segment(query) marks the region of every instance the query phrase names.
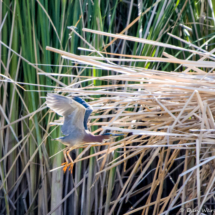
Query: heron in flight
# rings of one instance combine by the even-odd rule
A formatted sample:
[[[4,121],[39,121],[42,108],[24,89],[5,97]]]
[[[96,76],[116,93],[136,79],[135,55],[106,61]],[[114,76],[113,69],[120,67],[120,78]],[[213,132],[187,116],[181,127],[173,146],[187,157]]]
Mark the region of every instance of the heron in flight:
[[[56,94],[48,93],[46,98],[46,102],[47,106],[59,115],[64,116],[64,121],[61,130],[64,136],[55,139],[67,146],[68,146],[63,152],[66,162],[62,164],[64,166],[63,171],[65,172],[68,167],[72,174],[73,166],[73,161],[70,155],[70,151],[78,147],[87,143],[103,142],[104,139],[108,139],[112,136],[121,136],[125,134],[118,134],[106,133],[102,135],[93,135],[88,131],[87,126],[88,119],[93,110],[92,107],[79,97],[73,97],[72,99]],[[68,161],[69,158],[70,164]]]

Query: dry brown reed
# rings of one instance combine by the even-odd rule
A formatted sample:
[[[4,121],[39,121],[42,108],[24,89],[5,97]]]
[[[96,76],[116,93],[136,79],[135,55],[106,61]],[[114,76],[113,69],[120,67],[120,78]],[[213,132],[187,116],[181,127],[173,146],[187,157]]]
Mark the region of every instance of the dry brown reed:
[[[95,108],[88,125],[100,127],[94,133],[102,133],[108,130],[112,132],[126,134],[121,140],[108,142],[108,147],[89,156],[84,155],[89,146],[76,158],[75,162],[95,157],[99,160],[103,160],[102,168],[96,174],[97,176],[119,165],[123,165],[124,171],[127,172],[127,161],[131,158],[137,156],[136,162],[131,165],[131,173],[122,185],[120,193],[112,203],[109,214],[112,214],[117,205],[144,191],[148,191],[146,205],[129,210],[128,215],[141,210],[143,214],[148,214],[149,208],[153,205],[153,214],[166,214],[176,208],[180,209],[179,213],[187,208],[198,209],[199,213],[207,201],[214,195],[215,167],[214,161],[215,157],[214,145],[215,141],[215,125],[214,121],[215,109],[215,75],[212,68],[215,67],[213,51],[209,52],[198,49],[183,49],[201,57],[199,61],[181,60],[164,52],[162,58],[142,56],[125,55],[103,52],[91,49],[91,55],[79,56],[47,46],[47,50],[58,53],[66,59],[97,68],[116,72],[112,75],[89,78],[80,74],[70,76],[76,80],[71,85],[54,90],[58,92],[69,93],[70,96],[78,96],[91,99],[88,103]],[[177,63],[181,68],[177,71],[168,72],[159,70],[115,65],[113,61],[143,61],[143,59],[148,63],[153,61],[160,62]],[[126,36],[109,34],[99,31],[84,29],[85,31],[127,40],[152,44],[151,41]],[[140,188],[138,186],[151,170],[149,167],[156,162],[152,183],[146,184]],[[81,87],[81,83],[94,80],[109,81],[113,85],[91,86]],[[109,164],[104,165],[107,155],[117,150],[125,152]],[[165,196],[163,184],[166,179],[171,179],[173,187],[169,195]],[[183,168],[177,178],[173,179],[170,175],[179,168]],[[177,159],[182,162],[176,169],[172,170],[172,166]],[[154,45],[162,46],[166,48],[173,48],[161,43],[154,43]],[[150,155],[145,163],[143,159],[146,155]],[[152,197],[156,190],[156,197],[153,202]],[[174,46],[175,49],[182,50],[182,48]],[[45,74],[52,77],[57,74]],[[60,119],[53,124],[61,123]],[[92,98],[97,94],[100,98]],[[210,71],[205,70],[209,67]]]

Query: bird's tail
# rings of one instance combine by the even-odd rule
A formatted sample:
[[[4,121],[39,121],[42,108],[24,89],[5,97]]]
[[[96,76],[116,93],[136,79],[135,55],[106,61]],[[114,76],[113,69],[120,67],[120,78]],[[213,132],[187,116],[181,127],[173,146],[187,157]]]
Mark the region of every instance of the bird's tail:
[[[60,137],[56,138],[50,140],[52,141],[56,141],[54,140],[58,141],[62,140],[64,137]]]

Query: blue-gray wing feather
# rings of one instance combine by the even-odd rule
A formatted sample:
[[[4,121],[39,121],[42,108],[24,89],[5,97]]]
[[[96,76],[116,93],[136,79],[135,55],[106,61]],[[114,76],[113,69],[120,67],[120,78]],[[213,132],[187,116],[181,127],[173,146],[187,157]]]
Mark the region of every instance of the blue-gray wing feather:
[[[83,123],[84,123],[85,130],[87,130],[87,125],[88,119],[93,110],[93,109],[89,104],[79,97],[73,97],[73,101],[74,100],[85,107],[85,109],[86,109]]]
[[[61,130],[64,135],[68,135],[72,133],[74,135],[77,131],[80,132],[80,131],[84,132],[85,131],[84,124],[83,126],[85,111],[86,111],[85,107],[78,102],[74,101],[74,100],[67,97],[61,96],[62,95],[48,93],[46,99],[46,105],[58,114],[62,116],[64,116],[64,122],[61,128]]]

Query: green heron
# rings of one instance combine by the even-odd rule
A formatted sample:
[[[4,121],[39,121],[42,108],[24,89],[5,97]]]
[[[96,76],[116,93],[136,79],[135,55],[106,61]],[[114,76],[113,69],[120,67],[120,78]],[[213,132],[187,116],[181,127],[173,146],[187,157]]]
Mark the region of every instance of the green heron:
[[[48,93],[46,98],[46,102],[47,106],[59,115],[64,116],[64,121],[61,130],[64,136],[55,139],[67,146],[68,146],[63,152],[66,162],[62,164],[64,166],[63,171],[65,172],[68,167],[72,174],[73,166],[73,161],[70,155],[70,151],[78,147],[87,143],[99,142],[100,144],[104,139],[108,139],[112,136],[121,136],[125,134],[118,134],[106,133],[102,135],[94,135],[90,133],[87,129],[87,125],[88,119],[93,110],[92,107],[79,97],[73,97],[72,99],[56,94]],[[70,162],[69,164],[67,157],[69,158]]]

